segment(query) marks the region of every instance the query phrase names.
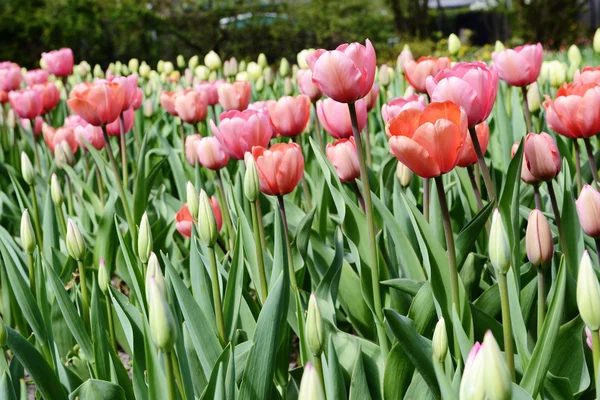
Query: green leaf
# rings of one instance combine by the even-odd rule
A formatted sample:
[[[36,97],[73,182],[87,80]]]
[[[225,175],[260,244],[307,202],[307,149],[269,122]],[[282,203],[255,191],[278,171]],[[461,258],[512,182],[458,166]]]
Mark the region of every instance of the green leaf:
[[[410,384],[414,371],[414,366],[411,361],[406,355],[400,343],[395,343],[390,351],[387,358],[383,384],[384,398],[391,400],[395,399],[400,400],[404,398],[404,395]]]
[[[145,287],[144,282],[144,277],[142,276],[141,265],[137,263],[137,258],[135,257],[128,243],[126,243],[120,230],[121,229],[116,229],[117,236],[119,240],[120,248],[126,265],[130,280],[128,283],[131,291],[136,301],[136,303],[140,309],[143,315],[146,315],[146,307],[145,290],[141,289]],[[119,227],[118,216],[114,214],[115,226]]]
[[[591,380],[585,358],[583,337],[582,332],[585,325],[579,316],[571,321],[561,326],[559,332],[550,362],[549,371],[553,374],[559,377],[567,377],[570,381],[572,393],[579,394],[589,387]]]
[[[57,249],[61,246],[59,242],[60,238],[55,211],[55,207],[50,194],[50,186],[48,186],[44,203],[43,215],[42,216],[43,241],[44,245],[42,251],[45,258],[49,261],[52,257],[52,247]]]
[[[90,379],[85,382],[69,395],[70,400],[80,399],[81,400],[125,400],[125,392],[121,387],[113,383],[101,380]]]
[[[233,341],[237,327],[242,295],[244,270],[244,254],[241,235],[242,231],[238,229],[235,245],[233,251],[233,256],[226,286],[225,294],[223,300],[223,311],[226,334],[230,341]]]
[[[96,377],[101,380],[110,380],[110,357],[108,349],[107,330],[104,328],[108,326],[108,321],[105,308],[101,305],[98,286],[95,279],[93,283],[92,296],[91,312],[90,314],[92,330],[92,338],[94,350],[94,359],[95,363]]]
[[[114,271],[115,267],[114,262],[118,246],[118,239],[115,230],[118,229],[114,219],[116,196],[110,196],[104,206],[104,210],[100,219],[97,229],[95,233],[97,238],[102,238],[99,240],[95,240],[93,252],[93,257],[94,265],[99,265],[100,259],[104,259],[106,267],[108,271]]]
[[[17,400],[12,381],[10,376],[9,376],[7,371],[4,371],[0,379],[0,398],[6,400]]]
[[[349,400],[368,400],[372,399],[369,389],[369,386],[366,377],[363,362],[363,356],[361,351],[358,351],[356,359],[354,369],[352,375],[350,387]]]
[[[443,399],[448,400],[456,400],[457,396],[456,396],[451,384],[442,367],[441,363],[434,359],[433,358],[432,362],[440,388],[441,393]]]
[[[386,286],[399,290],[412,296],[416,296],[419,291],[425,282],[421,281],[417,281],[412,279],[400,278],[396,278],[398,279],[393,279],[380,282]]]
[[[332,336],[330,334],[328,341],[327,362],[324,366],[324,381],[327,398],[334,399],[347,399],[346,388],[343,373],[335,348]]]
[[[455,243],[457,269],[461,267],[465,261],[472,247],[489,218],[494,208],[494,203],[491,202],[486,205],[476,214],[474,218],[465,225],[458,234]]]

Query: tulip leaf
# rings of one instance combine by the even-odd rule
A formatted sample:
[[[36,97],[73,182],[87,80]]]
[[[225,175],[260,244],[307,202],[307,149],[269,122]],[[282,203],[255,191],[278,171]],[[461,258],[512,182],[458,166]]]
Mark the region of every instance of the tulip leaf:
[[[367,380],[363,363],[363,356],[361,351],[358,351],[354,367],[352,374],[349,395],[349,400],[371,400],[372,398]]]
[[[17,400],[16,393],[15,393],[12,381],[7,371],[3,371],[0,380],[0,398],[7,400]]]
[[[332,336],[330,334],[328,341],[327,361],[324,365],[324,381],[327,398],[334,399],[346,399],[347,397],[346,387],[342,370],[334,344]]]
[[[407,357],[401,344],[397,342],[393,345],[387,358],[383,383],[384,398],[392,400],[395,399],[400,400],[404,398],[404,395],[411,382],[414,371],[414,366],[411,360]]]
[[[475,216],[475,217],[466,224],[457,235],[457,238],[455,243],[456,251],[456,258],[457,268],[461,268],[466,260],[471,248],[477,239],[479,235],[485,226],[494,208],[494,203],[490,202],[483,207]]]
[[[85,382],[69,395],[70,400],[80,399],[81,400],[125,400],[125,392],[120,386],[113,383],[102,380],[89,379]]]

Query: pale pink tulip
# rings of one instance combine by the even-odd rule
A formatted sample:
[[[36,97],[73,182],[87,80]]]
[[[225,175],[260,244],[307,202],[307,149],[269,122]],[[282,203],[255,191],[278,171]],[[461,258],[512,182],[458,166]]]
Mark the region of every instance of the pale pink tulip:
[[[218,170],[226,166],[230,158],[227,152],[225,151],[217,138],[213,136],[205,137],[193,142],[198,160],[202,166],[212,170]]]
[[[124,132],[121,132],[120,119],[119,117],[111,123],[107,124],[106,127],[108,135],[113,136],[118,136],[122,133],[125,134],[129,132],[132,128],[134,123],[135,114],[133,108],[130,108],[122,113],[123,122],[123,126]]]
[[[190,165],[195,166],[198,159],[197,152],[195,147],[195,143],[201,139],[202,139],[202,136],[198,134],[194,134],[192,135],[188,135],[185,139],[185,151],[186,159]]]
[[[43,114],[47,113],[56,107],[60,101],[60,93],[56,85],[52,82],[47,82],[43,84],[36,84],[32,88],[39,91],[42,98],[43,106]]]
[[[177,94],[177,92],[169,92],[165,90],[164,89],[161,93],[160,98],[160,103],[163,108],[170,114],[174,116],[178,115],[176,110],[175,109],[175,98]]]
[[[183,92],[180,92],[176,95],[174,104],[175,110],[182,121],[192,124],[195,124],[205,119],[207,115],[207,109],[208,105],[204,92],[193,90],[187,90]]]
[[[337,102],[330,98],[328,98],[317,102],[317,112],[318,118],[322,126],[331,136],[337,139],[342,138],[347,138],[353,136],[352,125],[349,109],[347,104]],[[367,114],[366,105],[362,99],[354,103],[356,110],[357,118],[359,130],[362,131],[367,122]]]
[[[208,105],[215,105],[219,103],[218,86],[224,81],[216,81],[212,82],[200,82],[194,85],[194,90],[202,92],[205,94]]]
[[[348,139],[345,138],[336,140],[333,144],[328,143],[326,149],[326,155],[336,170],[338,174],[340,181],[345,182],[351,182],[360,177],[360,172],[357,151],[353,136]]]
[[[51,151],[54,152],[56,147],[59,143],[63,141],[67,142],[73,153],[76,153],[78,146],[78,142],[75,136],[75,133],[73,128],[65,126],[59,128],[55,130],[51,127],[44,125],[43,132],[43,136],[46,143]]]
[[[314,84],[312,78],[312,72],[307,69],[300,69],[297,73],[297,81],[298,87],[301,93],[308,96],[312,102],[319,100],[323,95],[323,94],[317,85]]]
[[[582,230],[589,236],[593,238],[600,238],[600,193],[591,186],[586,184],[582,190],[576,202],[576,206]]]
[[[574,75],[573,83],[583,84],[587,84],[592,83],[600,84],[600,66],[597,67],[587,66],[581,70],[577,70]]]
[[[223,83],[218,86],[218,90],[219,102],[225,111],[235,110],[242,111],[248,107],[251,95],[251,87],[249,82],[243,81],[237,81],[233,83]]]
[[[492,58],[500,78],[509,84],[513,86],[521,87],[526,86],[536,81],[540,73],[543,56],[542,44],[538,43],[534,45],[525,45],[511,49],[507,49],[500,52],[492,54]]]
[[[371,89],[367,95],[362,99],[365,103],[367,110],[367,112],[369,112],[376,106],[380,91],[378,85],[374,82],[373,85]]]
[[[534,177],[541,181],[547,181],[552,179],[557,176],[561,168],[561,160],[559,151],[553,138],[545,132],[539,134],[529,133],[525,139],[524,152],[526,162],[529,170]]]
[[[33,119],[43,113],[44,103],[40,91],[35,89],[25,89],[18,91],[11,91],[8,96],[11,106],[15,112],[20,118]]]
[[[422,95],[412,94],[404,98],[400,97],[392,100],[388,103],[382,106],[382,118],[385,124],[386,124],[393,118],[399,115],[403,110],[411,108],[415,108],[420,110],[424,109],[427,103],[425,97]]]
[[[16,64],[11,62],[2,62],[0,65],[0,90],[7,92],[18,90],[21,84],[21,71],[20,66]]]
[[[38,84],[43,84],[47,82],[49,75],[48,71],[41,69],[33,69],[35,70],[30,70],[25,73],[24,77],[25,81],[28,86],[32,86]]]
[[[76,126],[74,129],[74,133],[77,141],[82,150],[87,151],[87,146],[86,142],[96,149],[101,150],[105,145],[105,140],[103,134],[102,128],[85,123],[87,124],[84,126]]]
[[[38,115],[35,119],[34,128],[34,133],[36,137],[42,133],[42,129],[44,122],[42,117]],[[31,129],[31,121],[28,119],[22,119],[24,118],[20,119],[21,125],[25,130],[30,131]]]
[[[219,127],[216,126],[212,120],[210,120],[211,129],[214,135],[232,158],[240,160],[244,158],[245,153],[252,150],[252,147],[257,146],[266,147],[272,136],[272,129],[268,120],[263,113],[253,110],[246,110],[244,111],[232,110],[221,114]]]

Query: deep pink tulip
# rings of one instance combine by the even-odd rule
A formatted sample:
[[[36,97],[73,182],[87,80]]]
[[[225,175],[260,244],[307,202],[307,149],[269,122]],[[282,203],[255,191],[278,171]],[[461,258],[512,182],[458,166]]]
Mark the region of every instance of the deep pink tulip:
[[[336,170],[338,174],[340,181],[345,182],[351,182],[360,177],[360,172],[357,151],[353,136],[348,139],[345,138],[336,140],[333,144],[328,143],[326,149],[326,155]]]
[[[561,135],[574,139],[583,138],[588,138],[594,136],[600,132],[600,94],[600,86],[595,83],[590,83],[586,84],[565,84],[558,90],[554,101],[547,96],[543,105],[546,112],[546,120],[550,128]]]
[[[333,137],[337,139],[342,138],[348,138],[353,135],[349,109],[347,104],[337,102],[330,98],[328,98],[317,102],[317,113],[319,121],[325,130]],[[360,132],[362,131],[367,122],[367,110],[364,101],[361,99],[355,103],[357,118]]]
[[[513,86],[521,87],[526,86],[536,81],[540,73],[543,56],[543,49],[541,43],[526,45],[511,49],[507,49],[500,52],[492,54],[492,58],[500,79]]]
[[[561,160],[559,151],[553,138],[545,132],[539,134],[529,133],[525,140],[524,153],[528,168],[532,175],[540,181],[547,181],[552,179],[557,176],[561,168]]]
[[[215,105],[219,103],[218,85],[222,83],[222,81],[216,81],[212,82],[200,82],[194,85],[194,89],[201,92],[205,94],[208,105]]]
[[[413,94],[404,98],[400,97],[392,100],[388,103],[382,106],[382,118],[385,124],[386,124],[393,118],[399,115],[403,110],[411,108],[415,108],[420,110],[424,109],[427,103],[425,97],[422,95]]]
[[[75,133],[73,128],[66,126],[61,127],[56,130],[50,126],[44,125],[43,132],[43,136],[46,143],[51,151],[54,152],[56,147],[60,142],[65,141],[68,143],[73,153],[76,153],[78,146],[78,142],[75,136]]]
[[[342,44],[332,51],[328,51],[321,49],[306,55],[306,60],[313,75],[313,81],[322,92],[337,102],[350,103],[362,98],[368,94],[372,87],[374,81],[376,68],[376,53],[371,43],[367,38],[365,47],[360,43]]]
[[[105,145],[105,141],[102,129],[101,127],[91,125],[86,123],[85,126],[78,126],[74,127],[74,133],[77,141],[82,150],[87,151],[87,146],[86,142],[96,149],[101,150]]]
[[[431,76],[435,76],[440,71],[451,67],[450,59],[446,57],[442,57],[438,59],[431,57],[420,57],[417,61],[411,60],[406,60],[404,63],[404,73],[407,80],[412,87],[419,93],[426,93],[426,79]]]
[[[41,69],[33,69],[35,70],[30,70],[25,73],[24,77],[25,81],[28,86],[32,86],[38,84],[43,84],[47,82],[49,75],[48,71]]]
[[[223,83],[218,86],[218,92],[219,102],[225,111],[235,110],[242,111],[248,107],[251,95],[251,87],[249,82],[243,81],[237,81],[233,83]]]
[[[175,109],[175,98],[177,94],[177,92],[171,92],[164,90],[161,92],[160,99],[160,103],[163,108],[170,114],[174,116],[178,116],[177,112]]]
[[[268,120],[263,113],[253,110],[246,110],[244,111],[233,110],[221,113],[220,120],[220,124],[218,128],[211,119],[210,122],[211,129],[214,135],[232,158],[239,160],[244,159],[244,154],[249,151],[255,146],[267,147],[272,135],[272,129]]]
[[[74,60],[74,56],[72,50],[69,48],[61,48],[63,49],[53,51],[46,53],[42,53],[42,58],[44,61],[49,72],[58,77],[67,76],[73,74]]]
[[[373,86],[369,92],[363,99],[365,103],[367,110],[367,112],[369,112],[376,106],[380,90],[377,84],[373,82]]]
[[[297,81],[298,87],[301,93],[308,96],[312,102],[319,100],[323,95],[323,94],[317,85],[314,84],[312,78],[312,71],[305,69],[300,69],[297,73]]]
[[[56,85],[52,82],[47,82],[43,84],[37,84],[33,86],[33,89],[38,90],[42,98],[43,106],[43,113],[47,113],[56,107],[60,101],[60,93]]]
[[[133,108],[130,108],[122,113],[123,122],[124,134],[128,133],[132,128],[134,123],[135,115]],[[118,118],[110,123],[106,125],[107,132],[109,136],[119,136],[121,133],[120,118]]]
[[[2,62],[0,65],[0,88],[2,91],[9,92],[14,90],[18,90],[21,84],[21,71],[20,66],[16,64],[11,62]]]
[[[477,163],[477,158],[470,135],[467,135],[463,149],[459,157],[457,164],[457,166],[462,167],[466,167]],[[482,153],[484,154],[486,153],[489,141],[489,135],[490,135],[488,123],[484,121],[475,126],[476,132]]]
[[[267,195],[284,195],[292,192],[302,178],[304,171],[304,159],[299,145],[295,143],[278,143],[267,149],[261,146],[254,146],[252,149],[252,155],[256,163],[260,184],[260,190]]]
[[[576,206],[582,230],[589,236],[593,238],[600,238],[600,193],[591,186],[586,184],[582,190],[576,202]]]
[[[81,92],[71,93],[72,97],[66,103],[72,111],[94,126],[100,126],[111,123],[117,119],[122,111],[122,107],[125,100],[126,90],[122,83],[117,83],[100,82],[91,85],[86,89]]]
[[[202,166],[212,170],[218,170],[226,166],[230,158],[227,152],[225,151],[217,138],[213,136],[205,137],[198,140],[194,141],[194,145],[198,160]]]
[[[181,120],[187,123],[195,124],[205,119],[207,115],[207,109],[208,105],[204,92],[193,90],[188,90],[178,93],[175,97],[174,106],[177,113]]]
[[[581,70],[577,70],[574,75],[573,83],[583,84],[587,84],[592,83],[600,84],[600,66],[597,67],[587,66]]]
[[[8,96],[11,106],[15,112],[20,118],[33,119],[43,113],[44,106],[42,96],[39,90],[29,88],[18,91],[11,91]]]
[[[42,117],[38,115],[35,119],[34,130],[35,137],[41,134],[42,133],[42,129],[44,122]],[[20,119],[21,125],[25,130],[30,131],[31,129],[31,123],[29,119],[22,119],[24,118]]]
[[[271,125],[282,136],[293,137],[302,133],[305,129],[310,118],[310,110],[311,102],[308,96],[302,94],[296,97],[287,96],[283,97],[278,100],[267,103],[267,107]]]
[[[469,126],[473,126],[485,120],[490,114],[493,108],[498,88],[498,75],[496,70],[493,66],[488,68],[486,64],[481,62],[474,62],[470,63],[458,63],[450,69],[441,70],[435,77],[428,77],[426,81],[427,90],[432,102],[439,102],[448,100],[453,102],[464,109],[468,116],[468,122]]]
[[[531,174],[527,165],[526,158],[525,154],[523,154],[522,161],[521,174],[521,178],[525,183],[532,184],[536,184],[540,182],[536,177]],[[515,157],[514,156],[519,148],[520,142],[517,142],[513,144],[511,151],[511,157]]]

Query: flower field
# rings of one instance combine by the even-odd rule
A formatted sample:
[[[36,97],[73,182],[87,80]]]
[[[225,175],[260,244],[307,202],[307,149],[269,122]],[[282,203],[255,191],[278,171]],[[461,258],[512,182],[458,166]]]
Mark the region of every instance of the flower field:
[[[216,52],[149,65],[136,59],[102,68],[74,58],[71,48],[42,53],[39,69],[27,70],[10,61],[0,62],[0,399],[189,399],[553,399],[598,398],[600,350],[600,201],[598,167],[600,156],[600,68],[595,67],[600,57],[590,48],[551,54],[535,43],[508,50],[498,42],[489,62],[460,60],[461,41],[453,34],[448,40],[450,57],[413,57],[407,45],[394,63],[378,65],[372,42],[342,44],[335,49],[304,49],[294,61],[221,59]],[[600,49],[600,34],[593,42]]]

